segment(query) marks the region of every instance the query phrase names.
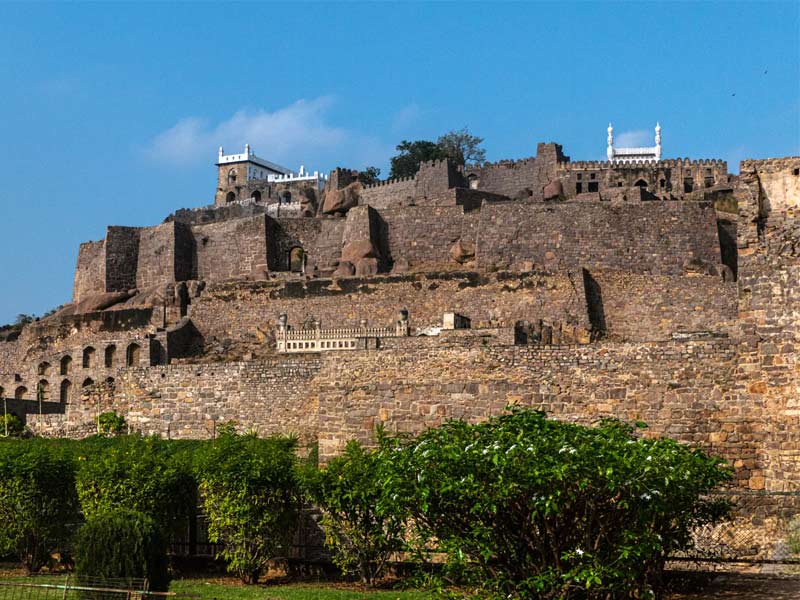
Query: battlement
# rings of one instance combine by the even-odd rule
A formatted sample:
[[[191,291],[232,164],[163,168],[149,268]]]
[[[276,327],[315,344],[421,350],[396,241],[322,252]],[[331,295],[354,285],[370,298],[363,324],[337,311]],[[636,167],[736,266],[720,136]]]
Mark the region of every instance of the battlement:
[[[372,184],[364,186],[364,189],[371,189],[383,187],[399,183],[412,181],[416,180],[416,175],[411,175],[413,176],[402,177],[383,180],[378,181]]]
[[[703,167],[710,167],[727,168],[727,162],[720,159],[699,159],[679,158],[654,161],[640,160],[627,162],[605,161],[567,161],[558,163],[558,168],[565,170],[623,170],[647,168],[651,169]]]

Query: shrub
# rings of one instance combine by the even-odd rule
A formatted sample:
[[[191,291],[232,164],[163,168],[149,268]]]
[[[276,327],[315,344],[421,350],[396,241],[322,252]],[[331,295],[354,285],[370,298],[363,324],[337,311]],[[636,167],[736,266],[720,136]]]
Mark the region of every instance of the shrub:
[[[93,515],[79,531],[76,542],[75,569],[79,582],[90,583],[94,578],[131,580],[138,579],[147,579],[151,591],[167,591],[170,581],[166,550],[166,542],[160,527],[153,519],[142,513],[126,509],[114,509]]]
[[[9,413],[0,417],[0,435],[7,435],[10,437],[19,437],[25,430],[25,426],[23,422],[16,414]]]
[[[126,424],[125,418],[119,415],[115,411],[103,412],[98,417],[98,430],[101,435],[116,435],[121,434],[125,430]]]
[[[358,442],[352,441],[347,446],[343,455],[330,461],[325,469],[316,472],[307,482],[307,489],[310,497],[323,511],[321,523],[325,531],[326,545],[331,549],[334,562],[345,574],[358,574],[365,585],[371,586],[382,573],[384,567],[393,552],[402,547],[405,524],[405,515],[386,493],[380,473],[383,463],[383,453],[364,450]]]
[[[384,451],[391,452],[391,471],[384,482],[409,510],[423,540],[435,540],[447,554],[446,575],[459,576],[479,594],[499,598],[569,598],[648,597],[659,581],[667,555],[689,545],[692,528],[721,520],[730,509],[725,502],[701,500],[702,496],[731,477],[722,461],[668,439],[636,439],[631,428],[607,420],[595,429],[546,419],[542,413],[516,408],[509,413],[476,426],[455,420],[411,440],[385,439]]]
[[[196,505],[196,486],[189,466],[177,453],[177,448],[174,444],[156,437],[126,436],[105,441],[99,439],[92,444],[94,451],[78,460],[81,465],[77,474],[77,489],[83,511],[87,519],[115,508],[126,508],[144,513],[152,518],[168,533],[183,525],[188,517],[193,516]],[[90,449],[84,445],[83,450]]]
[[[29,572],[37,572],[48,563],[51,554],[66,547],[71,537],[71,526],[78,521],[78,502],[75,490],[74,464],[71,458],[62,447],[39,440],[6,440],[0,443],[0,541],[0,555],[12,553],[19,557]]]
[[[226,434],[203,445],[196,454],[195,471],[203,507],[208,521],[208,533],[211,541],[224,544],[218,557],[226,560],[229,571],[236,574],[246,583],[257,583],[261,572],[269,560],[288,550],[297,520],[299,500],[299,493],[295,472],[295,441],[287,438],[259,439],[253,434],[242,435]]]

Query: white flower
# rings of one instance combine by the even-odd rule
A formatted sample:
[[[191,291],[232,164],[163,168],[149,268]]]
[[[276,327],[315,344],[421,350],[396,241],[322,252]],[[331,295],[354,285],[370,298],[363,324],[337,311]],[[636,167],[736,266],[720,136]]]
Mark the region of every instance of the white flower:
[[[648,493],[644,493],[639,497],[644,500],[649,500],[651,499],[651,495]]]
[[[517,447],[517,444],[513,444],[506,452],[507,454],[512,451]]]
[[[584,555],[584,551],[580,548],[577,548],[575,551],[575,553],[579,556],[580,556]]]
[[[646,458],[647,461],[651,461],[652,460],[652,456],[648,455]]]
[[[570,454],[574,454],[576,453],[576,449],[574,448],[570,448],[569,451]]]

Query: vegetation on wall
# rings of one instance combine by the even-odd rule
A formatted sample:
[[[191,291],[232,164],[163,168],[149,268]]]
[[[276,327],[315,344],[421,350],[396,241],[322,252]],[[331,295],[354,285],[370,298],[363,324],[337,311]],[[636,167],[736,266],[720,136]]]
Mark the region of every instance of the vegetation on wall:
[[[472,135],[466,127],[459,130],[451,131],[439,137],[436,142],[425,140],[408,141],[404,140],[395,147],[399,153],[390,159],[391,168],[389,178],[409,177],[417,173],[420,163],[448,158],[455,164],[461,166],[482,164],[485,160],[485,150],[479,146],[483,143],[483,138]]]

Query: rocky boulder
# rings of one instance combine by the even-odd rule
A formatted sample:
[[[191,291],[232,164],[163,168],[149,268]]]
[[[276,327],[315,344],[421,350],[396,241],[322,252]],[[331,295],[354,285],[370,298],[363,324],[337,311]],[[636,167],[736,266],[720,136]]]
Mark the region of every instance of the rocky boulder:
[[[464,264],[475,259],[476,248],[474,243],[460,239],[459,238],[451,248],[450,253],[451,258],[456,262],[460,264]]]
[[[552,200],[561,198],[563,195],[563,187],[562,182],[558,179],[549,182],[544,186],[543,191],[543,196],[544,200]]]
[[[344,188],[337,190],[329,190],[325,193],[323,201],[322,212],[326,214],[344,214],[351,208],[358,205],[359,202],[362,185],[359,181],[354,181]]]
[[[347,261],[340,261],[335,271],[333,272],[332,277],[335,278],[351,277],[355,275],[355,266],[351,262]]]
[[[358,277],[367,277],[375,275],[378,273],[378,262],[376,258],[361,258],[355,265],[355,275]]]

